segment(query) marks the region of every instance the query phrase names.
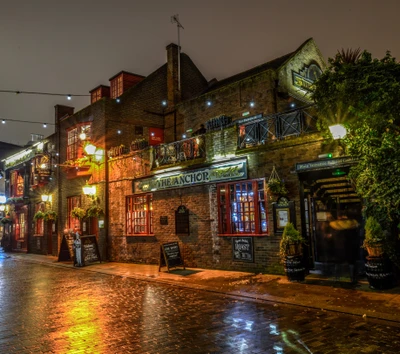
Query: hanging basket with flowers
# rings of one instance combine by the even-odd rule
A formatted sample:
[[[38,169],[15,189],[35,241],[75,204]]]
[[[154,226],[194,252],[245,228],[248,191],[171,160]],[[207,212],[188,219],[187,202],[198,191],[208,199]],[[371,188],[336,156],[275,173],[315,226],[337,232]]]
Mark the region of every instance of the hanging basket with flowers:
[[[72,209],[71,213],[71,217],[76,218],[80,220],[83,220],[81,219],[85,218],[86,214],[85,210],[79,207],[76,207]]]
[[[288,191],[283,180],[280,179],[278,174],[274,166],[273,165],[273,169],[270,177],[267,184],[270,194],[278,196],[287,196],[288,192]]]
[[[98,218],[104,216],[104,212],[102,208],[96,205],[92,205],[91,207],[86,210],[86,216],[89,217],[94,217]]]
[[[57,214],[56,212],[52,210],[49,210],[44,213],[44,219],[45,221],[49,221],[52,220],[52,221],[57,219]]]
[[[45,215],[46,214],[42,211],[40,210],[38,211],[34,214],[33,219],[36,221],[42,219],[44,219]]]

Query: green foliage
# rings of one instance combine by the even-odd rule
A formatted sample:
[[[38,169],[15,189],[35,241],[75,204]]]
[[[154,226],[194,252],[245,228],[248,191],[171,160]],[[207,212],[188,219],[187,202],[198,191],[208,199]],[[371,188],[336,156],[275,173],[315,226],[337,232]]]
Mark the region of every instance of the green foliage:
[[[278,179],[271,179],[268,183],[268,188],[271,194],[277,195],[280,196],[285,196],[289,193],[288,192],[285,185],[283,181]]]
[[[44,219],[45,215],[45,213],[44,212],[39,210],[40,211],[38,211],[34,214],[33,219],[36,221],[40,219]]]
[[[400,65],[388,52],[383,59],[373,59],[370,53],[365,51],[360,54],[356,51],[341,52],[329,60],[329,67],[316,82],[313,97],[319,110],[320,128],[324,133],[329,125],[336,124],[344,124],[349,131],[344,141],[347,154],[356,158],[358,162],[351,170],[349,175],[355,184],[357,193],[363,198],[379,206],[375,211],[379,211],[380,218],[384,215],[385,220],[378,220],[386,228],[387,223],[399,224],[400,217],[400,180],[397,176],[400,169],[400,98]]]
[[[0,223],[4,225],[8,224],[12,224],[12,219],[8,217],[3,217],[0,221]]]
[[[57,213],[55,211],[49,210],[44,213],[44,220],[47,221],[52,220],[56,220],[57,218]]]
[[[383,244],[386,240],[385,233],[379,223],[374,217],[370,216],[369,218],[368,216],[365,226],[365,238],[363,243],[363,247],[371,247],[375,246],[379,244]]]
[[[86,210],[86,217],[94,217],[98,218],[99,217],[104,216],[104,212],[102,208],[96,205],[92,205],[91,207]]]
[[[280,254],[281,258],[285,258],[288,254],[288,249],[290,244],[304,244],[305,240],[301,235],[299,231],[295,229],[293,223],[289,222],[285,226],[280,243]]]
[[[82,220],[86,215],[86,214],[85,210],[79,207],[75,207],[71,212],[71,216],[74,218],[79,218],[77,219]]]

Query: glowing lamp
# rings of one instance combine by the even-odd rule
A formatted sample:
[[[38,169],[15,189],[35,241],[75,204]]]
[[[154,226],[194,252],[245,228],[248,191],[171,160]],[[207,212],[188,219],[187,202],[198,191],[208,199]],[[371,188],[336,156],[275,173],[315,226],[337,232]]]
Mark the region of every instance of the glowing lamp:
[[[5,209],[5,205],[3,204],[1,205],[0,206],[0,211],[4,211]]]
[[[347,133],[347,129],[342,125],[341,124],[337,124],[335,125],[329,126],[329,129],[332,135],[333,139],[337,140],[345,137]]]
[[[0,203],[6,203],[6,197],[3,195],[1,195],[0,198]]]
[[[44,202],[49,202],[50,200],[50,195],[46,195],[45,194],[41,195],[41,200]]]
[[[86,145],[84,149],[85,151],[88,155],[94,155],[96,151],[96,146],[93,145],[93,144],[90,144]]]
[[[94,196],[96,193],[96,186],[86,185],[83,188],[83,193],[86,195],[90,196]]]
[[[86,139],[86,135],[83,131],[82,134],[81,132],[79,136],[80,140],[85,140]]]

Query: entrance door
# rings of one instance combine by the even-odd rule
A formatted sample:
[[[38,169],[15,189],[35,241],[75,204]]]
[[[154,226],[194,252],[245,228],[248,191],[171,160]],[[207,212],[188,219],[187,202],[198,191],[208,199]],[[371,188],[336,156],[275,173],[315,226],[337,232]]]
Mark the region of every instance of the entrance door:
[[[364,255],[360,247],[362,243],[361,236],[362,226],[361,201],[347,177],[349,167],[343,167],[339,170],[335,169],[312,171],[299,174],[303,188],[303,214],[302,218],[303,230],[308,237],[309,245],[309,264],[311,269],[326,275],[344,276],[348,275],[350,270],[349,265],[361,260]]]

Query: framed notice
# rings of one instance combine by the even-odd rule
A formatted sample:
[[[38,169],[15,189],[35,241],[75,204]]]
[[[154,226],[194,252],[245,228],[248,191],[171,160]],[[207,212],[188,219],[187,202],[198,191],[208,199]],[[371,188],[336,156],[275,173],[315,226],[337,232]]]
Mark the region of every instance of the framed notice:
[[[253,238],[251,237],[232,237],[232,242],[233,260],[235,261],[250,262],[254,262],[254,255]]]
[[[284,228],[290,221],[290,213],[289,208],[280,208],[276,210],[277,229],[278,228]]]
[[[273,215],[274,233],[279,234],[283,233],[284,228],[290,221],[296,228],[295,211],[295,205],[293,201],[289,201],[286,197],[280,197],[276,203],[273,203]]]
[[[84,265],[88,265],[90,263],[96,262],[100,262],[101,264],[101,260],[96,237],[95,235],[88,235],[86,236],[81,236],[81,244],[82,260]]]

